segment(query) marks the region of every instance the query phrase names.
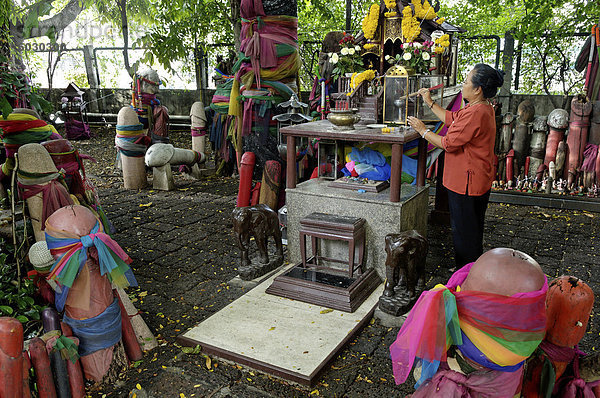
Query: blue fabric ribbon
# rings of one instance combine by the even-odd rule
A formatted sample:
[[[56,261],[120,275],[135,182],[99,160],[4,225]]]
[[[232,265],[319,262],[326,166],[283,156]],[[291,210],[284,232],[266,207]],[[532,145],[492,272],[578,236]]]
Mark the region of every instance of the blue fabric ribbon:
[[[117,298],[106,308],[105,311],[95,317],[83,320],[79,320],[68,317],[65,313],[62,320],[71,327],[75,336],[79,338],[80,342],[79,347],[79,355],[84,356],[89,355],[95,352],[112,346],[118,343],[121,338],[121,310]]]

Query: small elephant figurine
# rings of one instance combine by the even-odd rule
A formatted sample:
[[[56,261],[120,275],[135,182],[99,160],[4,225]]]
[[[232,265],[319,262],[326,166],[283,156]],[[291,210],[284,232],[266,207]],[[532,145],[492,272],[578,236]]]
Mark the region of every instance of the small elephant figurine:
[[[268,237],[272,236],[275,241],[277,251],[277,255],[283,257],[283,250],[281,234],[278,217],[277,213],[266,205],[259,204],[251,207],[238,207],[233,210],[232,215],[233,231],[236,236],[239,247],[241,251],[241,266],[246,267],[250,265],[249,252],[249,248],[250,236],[253,236],[257,244],[261,264],[268,264],[269,260],[267,248]]]
[[[428,249],[428,241],[414,229],[397,234],[388,234],[385,238],[385,248],[387,255],[385,266],[386,266],[386,281],[383,296],[388,297],[394,296],[394,288],[399,285],[404,281],[406,284],[406,290],[409,294],[409,298],[415,298],[417,290],[422,290],[424,283],[424,279],[425,261]]]

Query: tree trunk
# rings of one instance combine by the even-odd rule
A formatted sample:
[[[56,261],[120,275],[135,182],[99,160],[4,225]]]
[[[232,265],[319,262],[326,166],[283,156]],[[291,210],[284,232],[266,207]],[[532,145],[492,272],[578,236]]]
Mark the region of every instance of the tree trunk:
[[[234,33],[235,49],[237,53],[239,51],[241,42],[240,38],[241,26],[241,17],[240,12],[241,0],[230,0],[230,7],[231,9],[230,20],[233,21]]]
[[[117,3],[121,15],[122,29],[123,42],[124,42],[123,50],[124,64],[127,71],[130,76],[133,77],[134,73],[130,65],[128,53],[128,23],[126,5],[127,7],[127,0],[119,0]]]
[[[9,29],[10,33],[13,37],[13,44],[15,49],[21,49],[25,39],[43,36],[53,29],[56,36],[71,23],[72,23],[84,8],[83,1],[79,0],[69,0],[66,6],[59,12],[50,18],[38,22],[37,26],[32,27],[28,37],[24,37],[25,21],[27,22],[28,14],[14,24],[9,23]],[[16,51],[14,60],[15,66],[22,72],[25,68],[21,58],[22,51]],[[37,8],[33,7],[29,12],[37,12]]]

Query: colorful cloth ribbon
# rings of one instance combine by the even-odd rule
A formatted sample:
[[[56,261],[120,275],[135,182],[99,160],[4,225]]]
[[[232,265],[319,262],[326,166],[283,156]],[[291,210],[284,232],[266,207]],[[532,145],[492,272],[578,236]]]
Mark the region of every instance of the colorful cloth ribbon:
[[[48,354],[51,354],[52,352],[59,351],[62,359],[69,360],[74,364],[79,359],[78,348],[79,340],[75,337],[67,337],[63,335],[60,330],[54,330],[45,334],[41,337],[43,341],[45,341]]]
[[[6,154],[8,158],[13,158],[20,146],[29,143],[40,143],[49,139],[63,138],[57,132],[55,128],[43,121],[38,119],[33,115],[21,113],[12,113],[5,120],[0,114],[0,137],[6,149]]]
[[[99,266],[101,275],[106,275],[110,281],[120,287],[137,286],[135,278],[128,265],[133,261],[111,237],[104,232],[102,225],[97,221],[89,234],[81,237],[55,228],[46,222],[46,239],[47,245],[53,255],[60,255],[47,278],[59,282],[62,286],[62,293],[56,295],[56,305],[58,310],[62,311],[69,290],[88,258],[88,249],[94,246],[97,250]]]
[[[126,156],[135,157],[143,157],[147,148],[151,141],[151,138],[144,133],[142,124],[138,124],[136,125],[127,126],[117,125],[116,128],[115,145],[118,150],[118,155],[122,154]]]
[[[85,356],[100,350],[111,347],[119,342],[121,338],[121,314],[118,300],[116,297],[113,302],[101,314],[91,318],[83,320],[74,319],[69,317],[65,314],[62,320],[73,329],[73,334],[80,339],[79,350],[79,356]]]
[[[434,289],[423,292],[404,323],[395,342],[390,347],[394,376],[397,384],[403,383],[407,378],[416,358],[422,359],[424,364],[422,376],[416,387],[434,375],[438,368],[440,362],[446,361],[447,350],[452,344],[457,345],[465,357],[484,366],[492,363],[499,366],[497,370],[512,371],[519,369],[523,361],[532,354],[544,337],[546,320],[545,311],[545,298],[548,286],[546,277],[542,289],[534,292],[518,293],[511,296],[506,296],[477,291],[460,291],[460,284],[464,282],[473,264],[469,263],[454,273],[446,285],[437,285]],[[488,362],[483,363],[479,351]]]

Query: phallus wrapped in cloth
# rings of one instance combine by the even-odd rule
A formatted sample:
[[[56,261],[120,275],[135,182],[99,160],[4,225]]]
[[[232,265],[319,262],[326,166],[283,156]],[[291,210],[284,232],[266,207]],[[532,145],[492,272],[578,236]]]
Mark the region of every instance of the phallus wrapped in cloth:
[[[513,396],[519,388],[523,361],[533,353],[544,337],[546,324],[545,301],[548,285],[547,280],[538,264],[526,254],[510,249],[495,249],[485,253],[474,263],[468,264],[453,274],[446,285],[439,285],[423,293],[409,314],[390,350],[396,384],[404,383],[416,359],[422,362],[422,372],[416,388],[427,381],[427,387],[438,382],[433,391],[442,384],[452,383],[455,393],[459,387],[460,381],[451,382],[452,377],[440,377],[436,373],[442,363],[446,373],[453,373],[444,362],[448,360],[448,351],[453,344],[470,366],[484,373],[474,372],[475,377],[482,377],[472,388],[481,388],[481,381],[501,377],[503,390],[496,396]],[[499,372],[490,375],[485,372]]]
[[[121,339],[121,316],[118,301],[113,297],[111,281],[122,287],[137,284],[128,265],[131,260],[115,241],[103,232],[102,225],[90,210],[82,206],[76,205],[61,208],[49,217],[46,223],[46,239],[48,247],[57,260],[48,277],[57,281],[61,289],[61,293],[56,293],[55,298],[56,307],[60,310],[65,309],[63,321],[71,327],[75,336],[80,339],[79,352],[85,377],[100,382],[109,371],[114,358],[113,353],[115,346]]]
[[[57,293],[56,308],[61,311],[70,288],[86,263],[90,248],[95,249],[92,256],[97,258],[101,275],[107,277],[109,281],[123,288],[137,283],[128,265],[132,260],[112,238],[104,232],[102,225],[89,209],[79,205],[63,207],[53,214],[46,222],[46,241],[49,249],[54,256],[59,256],[47,278],[57,281],[61,286],[63,292]],[[88,226],[93,222],[92,227]]]

